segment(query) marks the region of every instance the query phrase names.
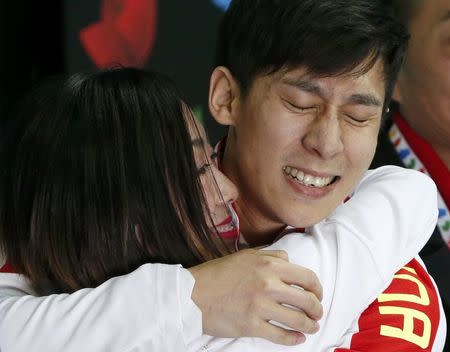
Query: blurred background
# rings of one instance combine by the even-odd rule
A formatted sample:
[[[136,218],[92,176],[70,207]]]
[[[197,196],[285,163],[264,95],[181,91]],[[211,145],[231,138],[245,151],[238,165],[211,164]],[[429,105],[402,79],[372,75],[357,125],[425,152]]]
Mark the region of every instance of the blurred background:
[[[88,72],[119,65],[151,68],[167,74],[175,81],[200,120],[205,124],[211,139],[214,143],[224,135],[225,130],[213,122],[208,112],[207,103],[209,76],[212,69],[216,29],[221,16],[231,0],[49,0],[45,1],[0,1],[0,113],[2,125],[8,122],[8,113],[16,101],[36,83],[50,76],[81,71]]]

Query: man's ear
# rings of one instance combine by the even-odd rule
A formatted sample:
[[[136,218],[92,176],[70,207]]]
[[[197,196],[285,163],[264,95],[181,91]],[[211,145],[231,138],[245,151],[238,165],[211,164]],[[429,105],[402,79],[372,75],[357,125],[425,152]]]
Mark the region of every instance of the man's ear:
[[[396,101],[400,103],[402,102],[401,90],[400,89],[398,85],[398,83],[396,83],[393,90],[392,98]]]
[[[235,125],[235,118],[239,104],[240,89],[238,84],[229,70],[226,67],[220,66],[215,68],[211,76],[209,92],[209,108],[212,115],[217,122],[223,125]]]
[[[392,98],[399,103],[404,103],[403,101],[402,90],[402,86],[404,83],[404,81],[403,70],[401,69],[398,75],[396,82],[395,82],[392,94]]]

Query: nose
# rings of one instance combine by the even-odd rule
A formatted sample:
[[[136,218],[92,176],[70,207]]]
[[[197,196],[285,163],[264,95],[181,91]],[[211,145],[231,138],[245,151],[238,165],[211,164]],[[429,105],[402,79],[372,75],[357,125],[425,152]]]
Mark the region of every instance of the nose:
[[[228,203],[234,202],[238,197],[238,191],[235,185],[230,179],[214,166],[213,165],[214,176],[221,194],[217,194],[215,201],[216,205],[223,205],[223,202]]]
[[[303,144],[306,149],[324,159],[330,159],[340,153],[344,150],[344,145],[342,139],[342,135],[341,126],[339,118],[331,113],[316,117],[311,124],[309,129],[303,138]]]

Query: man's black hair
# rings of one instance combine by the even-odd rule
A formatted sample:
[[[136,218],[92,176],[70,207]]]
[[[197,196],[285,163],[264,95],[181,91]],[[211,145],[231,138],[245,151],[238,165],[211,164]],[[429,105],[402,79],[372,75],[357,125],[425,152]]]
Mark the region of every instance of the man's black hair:
[[[403,25],[394,18],[392,8],[384,1],[378,0],[233,0],[230,5],[221,22],[218,35],[215,65],[227,67],[238,82],[244,96],[248,93],[249,88],[257,75],[273,73],[285,68],[289,69],[301,66],[307,67],[311,73],[320,76],[335,76],[352,72],[356,69],[358,74],[367,72],[379,58],[383,58],[387,92],[385,106],[387,106],[397,74],[402,63],[407,44],[408,35]]]
[[[392,0],[392,3],[396,17],[407,27],[412,19],[415,15],[423,3],[423,0]]]

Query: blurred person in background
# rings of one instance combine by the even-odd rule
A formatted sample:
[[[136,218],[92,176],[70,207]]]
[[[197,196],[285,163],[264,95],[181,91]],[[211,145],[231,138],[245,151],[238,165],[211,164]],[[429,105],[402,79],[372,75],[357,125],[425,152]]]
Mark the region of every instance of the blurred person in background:
[[[380,136],[379,146],[372,167],[389,164],[401,165],[424,172],[431,176],[438,186],[439,220],[433,236],[421,252],[421,256],[439,288],[447,318],[450,316],[450,211],[450,36],[450,0],[394,0],[393,2],[397,17],[405,24],[411,35],[405,62],[400,72],[394,91],[395,104],[392,104],[390,117],[386,123]],[[447,330],[446,350],[450,350],[450,331]]]

